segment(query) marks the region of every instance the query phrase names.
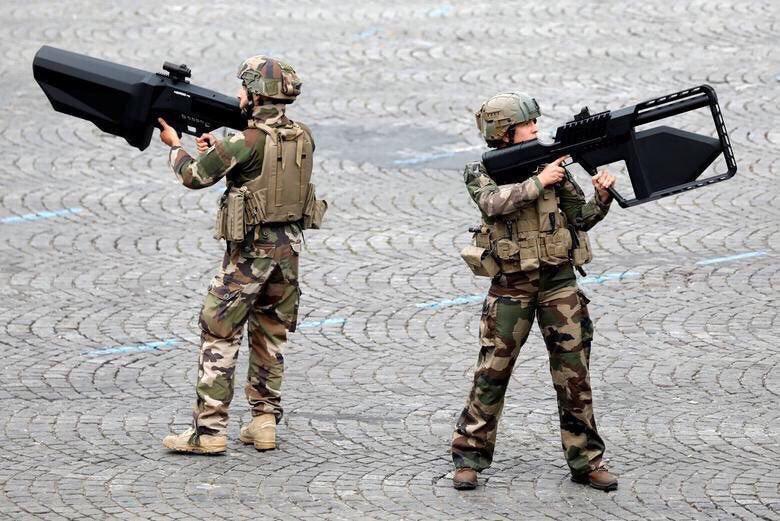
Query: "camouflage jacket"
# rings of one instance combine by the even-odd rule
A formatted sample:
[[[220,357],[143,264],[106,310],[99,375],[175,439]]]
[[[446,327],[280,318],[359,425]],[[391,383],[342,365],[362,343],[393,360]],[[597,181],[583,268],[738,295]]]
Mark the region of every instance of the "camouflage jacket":
[[[489,177],[482,163],[470,163],[465,167],[464,178],[469,194],[481,211],[483,219],[488,225],[500,220],[502,216],[510,214],[535,202],[544,189],[536,174],[522,183],[499,186]],[[587,203],[582,190],[567,170],[564,180],[556,186],[556,192],[560,200],[560,208],[570,223],[579,223],[580,228],[586,231],[590,229],[607,215],[611,202],[605,205],[601,203],[595,195]]]

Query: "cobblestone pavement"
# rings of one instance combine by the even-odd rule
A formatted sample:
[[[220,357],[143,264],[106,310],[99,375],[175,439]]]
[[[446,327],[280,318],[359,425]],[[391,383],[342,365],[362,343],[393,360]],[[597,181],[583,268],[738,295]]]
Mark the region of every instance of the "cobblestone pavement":
[[[778,254],[780,250],[778,5],[772,1],[606,1],[426,3],[307,2],[53,2],[8,0],[0,13],[0,129],[5,159],[0,164],[0,347],[4,356],[0,394],[0,516],[9,519],[203,519],[260,517],[271,519],[780,519]],[[597,256],[582,284],[591,297],[596,326],[593,365],[596,412],[621,489],[610,495],[570,483],[560,448],[555,402],[541,336],[535,331],[521,355],[500,428],[496,461],[475,492],[452,490],[449,442],[454,421],[465,399],[477,350],[477,321],[487,281],[472,277],[457,255],[478,215],[461,183],[462,164],[482,153],[471,112],[487,96],[510,87],[532,92],[542,104],[545,133],[587,104],[594,110],[615,108],[706,82],[716,87],[741,170],[731,181],[627,210],[616,207],[593,234]],[[305,80],[304,93],[290,115],[312,124],[318,144],[315,180],[332,207],[324,230],[307,234],[301,323],[288,351],[280,450],[262,454],[239,444],[238,427],[250,417],[239,392],[234,403],[227,457],[183,457],[162,450],[161,438],[189,423],[198,346],[197,312],[222,250],[210,233],[217,190],[189,191],[175,184],[158,140],[143,154],[86,122],[54,113],[31,77],[31,57],[44,43],[154,71],[166,60],[190,64],[194,83],[233,94],[236,65],[250,53],[272,52],[294,63]],[[706,118],[690,118],[693,128],[706,129]]]

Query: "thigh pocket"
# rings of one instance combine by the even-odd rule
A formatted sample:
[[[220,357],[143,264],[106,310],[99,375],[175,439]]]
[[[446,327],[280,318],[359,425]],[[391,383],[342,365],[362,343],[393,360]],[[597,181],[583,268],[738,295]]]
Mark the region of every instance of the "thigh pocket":
[[[288,331],[293,332],[296,330],[300,298],[301,293],[298,284],[297,283],[285,284],[283,286],[282,293],[279,299],[271,308],[278,320],[284,324]]]
[[[220,338],[226,338],[232,335],[235,329],[242,326],[246,318],[247,305],[240,296],[241,292],[238,289],[231,291],[229,286],[215,280],[210,287],[201,312],[200,321],[200,327],[204,331]]]
[[[210,286],[208,291],[209,295],[214,297],[218,300],[224,302],[229,302],[236,298],[239,294],[241,290],[235,289],[231,290],[228,286],[218,281],[214,281]]]
[[[276,251],[276,247],[274,244],[270,244],[255,242],[250,243],[241,248],[241,252],[240,253],[241,257],[249,259],[268,258],[273,258]]]
[[[287,283],[297,285],[299,268],[299,256],[301,248],[301,244],[300,241],[291,241],[290,245],[280,246],[277,256],[278,263],[282,274],[282,276]]]

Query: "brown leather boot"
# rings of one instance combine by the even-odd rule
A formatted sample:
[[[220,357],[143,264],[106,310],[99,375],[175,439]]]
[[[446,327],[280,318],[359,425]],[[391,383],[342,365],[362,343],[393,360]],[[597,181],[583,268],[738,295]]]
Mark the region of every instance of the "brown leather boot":
[[[477,475],[476,471],[467,467],[456,469],[453,478],[453,487],[458,490],[472,490],[476,488],[477,484]]]
[[[607,492],[615,490],[618,488],[618,480],[616,476],[609,472],[605,464],[600,461],[595,468],[588,473],[577,475],[572,475],[571,480],[577,483],[586,484],[593,488]]]

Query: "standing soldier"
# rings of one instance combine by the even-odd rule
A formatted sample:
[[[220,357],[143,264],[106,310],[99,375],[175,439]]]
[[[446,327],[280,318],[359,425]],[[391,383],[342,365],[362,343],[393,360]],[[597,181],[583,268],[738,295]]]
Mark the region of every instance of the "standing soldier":
[[[463,250],[462,255],[476,275],[492,276],[492,283],[484,303],[480,323],[480,352],[469,397],[456,425],[452,443],[452,455],[456,470],[453,480],[455,489],[474,489],[477,484],[477,473],[491,466],[498,424],[512,370],[536,316],[549,353],[550,367],[557,398],[563,448],[573,481],[604,490],[617,489],[617,479],[606,468],[602,460],[605,446],[597,431],[592,405],[589,364],[593,328],[586,306],[589,301],[577,286],[574,270],[592,259],[586,232],[605,217],[612,199],[608,191],[616,179],[605,170],[591,178],[597,194],[587,203],[582,191],[562,165],[568,157],[561,157],[522,183],[499,186],[489,177],[481,163],[467,164],[464,175],[469,194],[481,210],[482,224],[476,232],[473,245]],[[535,139],[540,111],[536,100],[524,94],[508,93],[491,97],[476,114],[477,125],[489,147],[498,148]]]
[[[225,176],[227,188],[221,198],[216,221],[215,238],[226,240],[226,249],[220,269],[210,284],[200,316],[201,343],[192,427],[181,434],[165,436],[163,446],[176,451],[213,454],[226,452],[228,410],[233,394],[235,365],[245,326],[248,321],[249,369],[245,391],[254,419],[240,431],[240,440],[262,451],[276,448],[276,425],[282,417],[281,392],[284,365],[283,353],[288,331],[295,331],[299,301],[298,266],[303,228],[319,228],[327,204],[315,198],[314,185],[310,183],[314,145],[309,127],[286,118],[285,109],[300,94],[301,82],[293,68],[282,61],[262,56],[255,56],[241,63],[237,77],[243,82],[238,94],[242,110],[248,121],[248,128],[219,141],[207,133],[196,139],[199,156],[196,160],[182,148],[175,130],[160,118],[161,140],[170,147],[170,165],[179,180],[188,188],[199,189],[213,185]]]

